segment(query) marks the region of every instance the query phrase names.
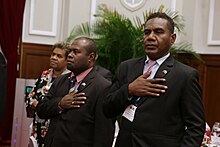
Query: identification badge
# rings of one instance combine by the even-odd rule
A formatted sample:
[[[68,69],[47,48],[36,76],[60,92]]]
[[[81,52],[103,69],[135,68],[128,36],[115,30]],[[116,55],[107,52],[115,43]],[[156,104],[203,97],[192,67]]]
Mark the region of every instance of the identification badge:
[[[137,106],[133,105],[129,105],[125,110],[122,116],[126,118],[130,121],[133,122],[134,117],[136,109],[137,109]]]

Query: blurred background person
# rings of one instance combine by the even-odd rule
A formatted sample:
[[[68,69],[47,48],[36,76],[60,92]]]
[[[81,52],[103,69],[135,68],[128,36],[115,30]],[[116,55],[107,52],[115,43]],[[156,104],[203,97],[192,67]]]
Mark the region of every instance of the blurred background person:
[[[96,64],[95,67],[96,71],[100,72],[98,73],[100,74],[105,78],[109,80],[110,81],[112,81],[113,76],[110,70],[107,69],[101,66]],[[98,58],[98,54],[97,53],[95,59],[97,62]]]

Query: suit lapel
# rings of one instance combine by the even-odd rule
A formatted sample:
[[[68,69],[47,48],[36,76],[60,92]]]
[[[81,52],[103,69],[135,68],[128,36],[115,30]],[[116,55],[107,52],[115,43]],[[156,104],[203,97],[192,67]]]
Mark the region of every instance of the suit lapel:
[[[128,75],[128,77],[129,81],[127,82],[131,82],[139,76],[143,74],[143,70],[145,62],[146,58],[145,60],[146,57],[142,57],[144,58],[139,58],[141,59],[137,60],[133,67],[130,67],[133,69],[130,75]]]
[[[96,74],[95,69],[94,67],[81,82],[79,86],[78,91],[80,92],[90,85],[95,77],[95,72]]]
[[[171,56],[169,56],[161,65],[157,71],[154,77],[155,78],[165,78],[166,76],[167,75],[168,75],[171,70],[172,70],[174,62],[174,58]],[[142,105],[144,101],[145,102],[148,98],[149,97],[144,97],[143,99],[142,97],[138,103],[138,106]]]
[[[161,65],[157,71],[154,77],[155,78],[164,78],[171,70],[173,66],[174,62],[174,58],[171,56],[169,56]]]

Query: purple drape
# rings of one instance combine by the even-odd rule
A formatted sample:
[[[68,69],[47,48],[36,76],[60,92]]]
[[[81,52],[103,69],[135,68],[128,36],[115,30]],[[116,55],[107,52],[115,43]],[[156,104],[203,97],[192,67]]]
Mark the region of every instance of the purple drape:
[[[21,37],[22,31],[23,14],[24,12],[25,0],[0,0],[0,42],[2,50],[6,57],[8,66],[8,72],[7,89],[6,102],[6,106],[3,123],[0,129],[0,136],[3,140],[8,141],[6,140],[10,141],[11,137],[12,128],[13,114],[14,104],[15,90],[15,86],[17,74],[18,49],[19,39]]]

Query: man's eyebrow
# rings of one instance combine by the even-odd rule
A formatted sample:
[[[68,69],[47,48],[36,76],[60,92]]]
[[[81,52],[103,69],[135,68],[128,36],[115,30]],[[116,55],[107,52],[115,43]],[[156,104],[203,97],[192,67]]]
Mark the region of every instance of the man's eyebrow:
[[[149,29],[144,29],[144,32],[149,31]]]

